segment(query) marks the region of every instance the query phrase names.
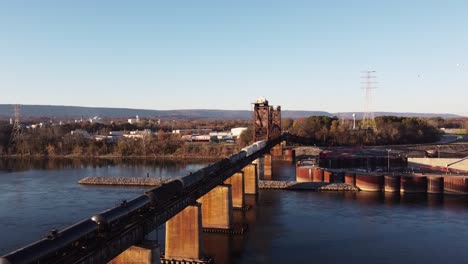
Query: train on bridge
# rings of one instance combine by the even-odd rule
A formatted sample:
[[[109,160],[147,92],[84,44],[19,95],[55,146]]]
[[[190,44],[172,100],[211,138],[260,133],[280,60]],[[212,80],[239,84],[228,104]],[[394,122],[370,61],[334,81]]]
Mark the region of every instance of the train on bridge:
[[[69,259],[76,263],[87,254],[87,249],[94,245],[105,242],[135,225],[139,224],[146,218],[155,213],[156,208],[164,204],[169,203],[176,197],[189,191],[215,176],[224,169],[259,151],[263,150],[267,146],[267,141],[258,141],[249,146],[244,148],[238,153],[223,159],[204,168],[145,192],[144,194],[129,201],[123,201],[120,205],[95,215],[87,219],[73,225],[61,231],[53,230],[44,238],[34,243],[19,249],[0,258],[0,264],[59,263],[69,263]]]

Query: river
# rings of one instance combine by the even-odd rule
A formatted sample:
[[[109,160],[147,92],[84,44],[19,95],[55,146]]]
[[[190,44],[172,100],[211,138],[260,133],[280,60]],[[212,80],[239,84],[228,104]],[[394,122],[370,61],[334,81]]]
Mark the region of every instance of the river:
[[[321,193],[305,191],[261,190],[257,197],[247,196],[247,204],[252,205],[252,209],[244,213],[237,210],[234,215],[235,223],[246,223],[250,229],[243,235],[202,234],[205,253],[215,258],[216,263],[429,263],[466,263],[468,252],[465,248],[468,243],[468,200],[465,196],[401,195],[381,193]],[[47,161],[43,160],[27,161],[3,161],[0,167],[0,255],[32,242],[46,235],[49,230],[62,228],[141,194],[145,188],[83,186],[76,183],[79,179],[90,176],[137,177],[155,177],[170,178],[184,175],[204,166],[208,163],[190,163],[143,161],[81,161],[75,160]],[[274,179],[290,180],[294,178],[294,167],[286,162],[276,162],[273,168]],[[159,238],[163,244],[164,227],[149,236],[153,239]]]

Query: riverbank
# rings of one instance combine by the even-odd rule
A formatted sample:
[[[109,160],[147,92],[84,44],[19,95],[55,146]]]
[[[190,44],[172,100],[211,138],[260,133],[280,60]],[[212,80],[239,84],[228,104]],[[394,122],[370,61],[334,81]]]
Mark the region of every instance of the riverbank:
[[[167,160],[182,161],[186,160],[203,161],[213,161],[221,159],[221,157],[217,155],[210,156],[190,155],[181,156],[173,155],[162,155],[140,156],[134,156],[104,155],[93,156],[83,155],[28,155],[0,155],[0,159],[45,159],[50,160],[71,159],[69,160],[76,159],[91,160],[91,159],[114,160]]]

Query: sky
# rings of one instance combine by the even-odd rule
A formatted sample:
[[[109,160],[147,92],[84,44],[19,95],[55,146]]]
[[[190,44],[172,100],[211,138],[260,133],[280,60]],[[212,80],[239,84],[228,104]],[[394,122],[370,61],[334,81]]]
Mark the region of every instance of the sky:
[[[283,110],[316,110],[332,112],[364,111],[366,105],[363,72],[374,71],[376,85],[372,91],[371,110],[394,112],[447,113],[468,115],[468,1],[396,0],[388,1],[380,0],[268,1],[242,0],[230,1],[176,0],[168,1],[70,0],[12,1],[0,0],[0,104],[26,104],[137,108],[162,110],[179,109],[212,109],[249,110],[257,97],[264,96],[274,105],[281,105]]]

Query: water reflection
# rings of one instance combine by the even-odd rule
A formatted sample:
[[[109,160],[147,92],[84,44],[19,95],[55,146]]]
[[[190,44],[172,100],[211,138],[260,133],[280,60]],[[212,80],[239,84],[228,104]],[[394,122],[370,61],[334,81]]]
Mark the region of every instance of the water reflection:
[[[428,208],[441,209],[459,212],[463,212],[468,206],[468,197],[464,196],[435,194],[412,193],[405,193],[373,192],[347,192],[342,194],[330,193],[323,193],[320,195],[328,197],[331,199],[342,199],[348,203],[358,203],[360,207],[373,207],[381,205],[388,207],[396,207],[400,206],[412,208]]]
[[[152,168],[155,170],[165,170],[168,172],[177,172],[191,164],[207,164],[211,161],[195,161],[181,160],[159,159],[98,159],[64,158],[52,158],[48,159],[40,158],[0,158],[0,171],[9,172],[14,172],[32,170],[61,170],[68,169],[97,168],[101,168],[119,166],[125,168],[138,170],[142,167],[148,168]]]
[[[125,177],[145,177],[149,173],[150,177],[171,178],[184,175],[204,167],[207,163],[179,163],[171,161],[119,160],[95,160],[61,159],[46,160],[36,159],[3,159],[0,174],[0,235],[10,238],[6,240],[0,239],[0,255],[25,245],[39,239],[52,229],[61,229],[117,205],[123,200],[130,200],[143,193],[145,188],[141,187],[115,186],[91,186],[81,185],[77,183],[82,178],[92,176]]]
[[[468,241],[467,205],[468,200],[466,196],[372,192],[355,193],[261,190],[259,195],[246,195],[246,204],[252,207],[246,212],[234,211],[234,223],[238,225],[248,225],[248,231],[243,235],[232,235],[203,233],[203,243],[205,254],[215,258],[215,263],[356,263],[439,263],[450,259],[450,263],[464,263],[468,256],[468,252],[464,248]],[[131,198],[142,193],[143,189],[123,187],[80,186],[75,182],[84,176],[138,176],[145,177],[147,172],[156,177],[174,177],[202,167],[207,164],[178,163],[173,161],[117,160],[57,160],[3,161],[1,169],[10,166],[10,173],[0,173],[0,233],[10,240],[0,240],[0,254],[36,240],[52,228],[63,227],[108,208],[123,198]],[[294,166],[289,162],[275,162],[273,168],[273,179],[291,180],[294,176]],[[164,251],[165,230],[164,226],[149,235],[149,239],[158,239]]]
[[[214,263],[224,263],[228,264],[231,263],[231,258],[230,254],[232,247],[231,247],[233,236],[228,235],[224,234],[204,233],[202,236],[204,252],[207,256],[214,258]]]

